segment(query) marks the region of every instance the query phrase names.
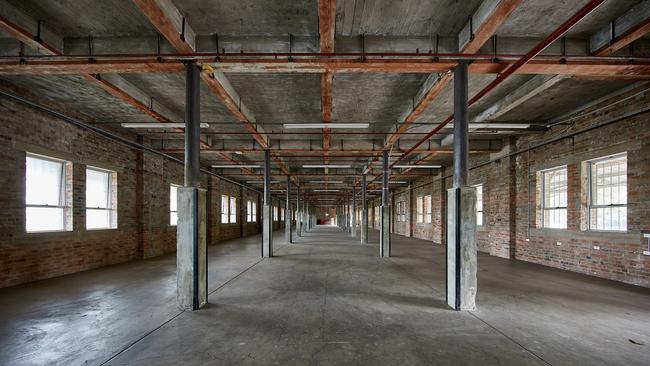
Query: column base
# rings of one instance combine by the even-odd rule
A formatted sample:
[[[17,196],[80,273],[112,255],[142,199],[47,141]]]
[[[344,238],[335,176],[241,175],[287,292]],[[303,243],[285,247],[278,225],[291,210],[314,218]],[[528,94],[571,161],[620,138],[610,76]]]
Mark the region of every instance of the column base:
[[[450,188],[447,193],[447,302],[449,306],[456,310],[474,310],[477,287],[477,255],[476,232],[476,214],[475,210],[476,200],[476,191],[473,187]]]
[[[206,190],[192,187],[179,187],[177,195],[178,220],[177,227],[177,303],[179,308],[183,310],[196,310],[207,304],[207,253],[206,230]]]

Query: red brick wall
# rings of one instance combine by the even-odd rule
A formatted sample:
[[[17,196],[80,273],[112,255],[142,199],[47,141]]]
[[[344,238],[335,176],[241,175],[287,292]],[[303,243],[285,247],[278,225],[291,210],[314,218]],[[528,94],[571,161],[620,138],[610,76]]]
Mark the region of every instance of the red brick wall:
[[[595,112],[572,120],[573,124],[556,126],[547,132],[525,136],[507,141],[503,150],[489,156],[470,155],[470,166],[477,167],[470,170],[470,185],[483,184],[484,225],[478,228],[478,250],[497,256],[522,260],[646,287],[650,287],[650,257],[642,254],[647,247],[647,241],[642,238],[642,232],[650,232],[650,120],[648,113],[632,116],[628,115],[650,105],[650,92],[639,93],[640,88],[580,113]],[[584,161],[627,151],[628,185],[628,232],[590,232],[581,227],[582,213],[581,204],[584,199],[581,166]],[[536,207],[536,171],[566,164],[568,176],[568,213],[567,229],[537,228]],[[414,204],[416,195],[434,192],[433,224],[414,224],[412,236],[444,244],[445,190],[451,187],[452,179],[444,173],[440,176],[414,181],[410,201]],[[536,144],[589,128],[589,131],[526,151]],[[408,231],[399,223],[395,223],[394,233],[406,235]],[[613,123],[603,127],[592,128],[609,121]],[[405,193],[397,191],[395,197]]]
[[[132,260],[151,257],[175,251],[176,241],[176,228],[169,225],[169,185],[183,183],[183,166],[177,163],[152,154],[133,149],[20,104],[1,99],[0,104],[0,182],[3,188],[0,192],[0,200],[5,208],[0,213],[0,288],[36,280],[59,276],[103,266]],[[72,202],[73,230],[67,232],[25,233],[25,151],[62,158],[72,162],[73,176]],[[116,171],[118,188],[118,228],[107,230],[85,230],[85,170],[87,164]],[[226,238],[235,238],[241,235],[240,227],[242,220],[232,227],[222,227],[219,220],[220,191],[232,191],[240,198],[242,188],[205,175],[201,186],[209,190],[208,236],[210,245]],[[245,227],[244,235],[256,234],[255,224]],[[246,191],[246,195],[255,197],[258,193]],[[125,137],[135,140],[137,136],[129,135]]]

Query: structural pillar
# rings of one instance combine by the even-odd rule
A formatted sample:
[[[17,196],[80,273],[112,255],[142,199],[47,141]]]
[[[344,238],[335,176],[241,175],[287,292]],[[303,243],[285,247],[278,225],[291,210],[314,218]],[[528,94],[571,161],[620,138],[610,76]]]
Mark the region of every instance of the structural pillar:
[[[200,69],[194,62],[186,63],[186,104],[185,117],[186,123],[185,136],[184,186],[178,189],[177,205],[178,209],[177,240],[177,305],[184,310],[196,310],[207,304],[207,252],[206,229],[206,190],[199,188],[200,182]]]
[[[380,219],[380,257],[390,257],[391,253],[390,230],[390,214],[391,214],[389,198],[389,176],[390,172],[388,154],[388,150],[384,150],[382,157],[382,167],[383,171],[382,180],[382,199]]]
[[[287,243],[292,243],[292,221],[291,198],[291,178],[288,174],[287,177],[286,197],[285,212],[285,238]]]
[[[366,175],[363,173],[361,183],[362,194],[361,203],[361,209],[362,213],[361,218],[361,223],[360,238],[361,244],[368,244],[368,207],[367,200]]]
[[[264,179],[263,212],[262,216],[263,223],[262,246],[262,257],[267,258],[273,256],[273,209],[271,200],[270,185],[270,152],[268,149],[264,151]]]
[[[301,234],[302,229],[301,224],[301,220],[300,215],[301,217],[301,211],[300,207],[301,203],[300,196],[300,188],[298,185],[296,192],[296,212],[295,216],[296,232],[297,237],[301,237],[302,233]]]
[[[356,189],[353,181],[352,189],[351,206],[351,221],[350,219],[351,227],[351,235],[352,237],[356,237]]]
[[[476,194],[475,189],[467,185],[469,172],[468,167],[468,90],[468,64],[462,61],[454,70],[454,135],[453,149],[454,166],[453,187],[447,191],[447,289],[446,294],[447,304],[455,310],[474,310],[477,287],[476,273],[477,269],[476,222],[475,206],[476,202]]]

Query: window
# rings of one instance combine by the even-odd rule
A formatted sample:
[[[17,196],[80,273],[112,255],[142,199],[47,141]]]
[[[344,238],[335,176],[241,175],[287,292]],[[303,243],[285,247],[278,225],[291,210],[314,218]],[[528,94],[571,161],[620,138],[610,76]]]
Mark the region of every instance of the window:
[[[543,198],[541,203],[542,209],[542,227],[562,229],[567,228],[567,168],[564,166],[543,171],[541,175],[542,183],[541,181]]]
[[[221,195],[221,223],[224,224],[229,222],[229,197],[225,195]]]
[[[423,200],[424,202],[424,197],[422,196],[418,196],[416,200],[416,219],[417,223],[423,223],[424,221],[424,205]]]
[[[247,201],[247,222],[252,223],[252,222],[256,222],[256,202],[252,201]]]
[[[173,184],[171,185],[170,186],[170,204],[169,202],[170,210],[170,225],[172,226],[176,226],[177,224],[178,219],[177,204],[177,197],[178,188],[179,186]]]
[[[278,221],[278,207],[274,206],[273,207],[273,221]]]
[[[221,223],[225,224],[228,223],[237,223],[237,216],[236,197],[232,197],[225,195],[221,195]]]
[[[432,223],[432,216],[433,218],[432,211],[432,197],[431,195],[427,195],[425,196],[424,197],[424,206],[425,222],[428,223]]]
[[[236,223],[237,221],[237,201],[236,197],[230,197],[230,205],[229,209],[230,213],[230,223]]]
[[[91,167],[86,168],[86,229],[104,229],[117,227],[116,212],[116,203],[117,199],[116,195],[115,172]]]
[[[400,222],[406,222],[406,201],[401,201],[397,202],[397,221]]]
[[[280,210],[280,220],[283,221],[285,220],[285,210],[286,209],[282,208]]]
[[[30,154],[26,155],[26,174],[25,178],[26,188],[25,194],[26,214],[26,232],[50,231],[72,231],[71,198],[71,163],[56,159]]]
[[[476,185],[472,186],[476,189],[476,220],[477,226],[482,226],[483,224],[483,188],[482,184],[478,184],[480,185]]]
[[[614,156],[600,159],[589,162],[589,228],[595,230],[618,231],[627,231],[627,154],[621,154]]]

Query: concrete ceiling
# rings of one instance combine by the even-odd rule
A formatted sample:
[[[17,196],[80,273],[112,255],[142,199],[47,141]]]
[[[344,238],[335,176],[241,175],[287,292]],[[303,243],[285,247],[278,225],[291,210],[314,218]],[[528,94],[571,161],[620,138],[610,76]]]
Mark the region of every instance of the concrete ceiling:
[[[446,47],[457,47],[457,36],[472,14],[480,8],[482,0],[337,0],[334,43],[356,46],[360,35],[373,36],[373,46],[386,51],[396,50],[412,52],[421,44],[432,45],[426,38],[447,37]],[[221,37],[230,37],[228,47],[239,49],[266,49],[265,41],[284,52],[284,36],[302,37],[307,50],[318,50],[319,24],[318,0],[292,0],[270,1],[248,0],[172,0],[174,4],[199,36],[212,37],[216,32]],[[371,128],[363,133],[332,134],[332,147],[350,149],[381,149],[384,139],[413,107],[421,88],[430,75],[419,73],[336,73],[332,83],[332,122],[371,122]],[[269,132],[268,138],[272,147],[321,148],[323,135],[320,130],[291,131],[282,130],[281,122],[320,122],[322,117],[320,73],[225,73],[227,78],[243,104],[249,109],[260,129]],[[110,40],[147,38],[146,42],[134,41],[134,45],[148,44],[147,48],[127,48],[133,52],[152,52],[151,40],[159,32],[131,0],[5,0],[10,5],[53,30],[78,48],[79,37],[106,37]],[[1,76],[5,81],[83,113],[92,121],[112,122],[153,121],[151,117],[79,76]],[[632,81],[566,79],[497,118],[496,121],[546,121],[631,84]],[[497,30],[498,37],[514,37],[514,41],[546,36],[588,0],[525,0]],[[205,131],[214,144],[234,148],[250,148],[254,141],[230,110],[203,82],[201,86],[201,120],[216,123]],[[180,118],[184,116],[185,92],[185,74],[123,74],[120,76]],[[609,0],[587,18],[571,29],[566,37],[586,39],[637,4],[639,0]],[[453,84],[449,84],[419,116],[416,123],[407,131],[426,133],[452,113]],[[501,100],[532,79],[533,75],[514,75],[473,106],[470,112],[475,115]],[[164,136],[165,146],[183,146],[178,133],[164,134],[159,131],[141,131],[157,144]],[[470,97],[496,77],[488,74],[471,74],[469,85]],[[497,144],[509,134],[492,135],[476,133],[471,139]],[[331,163],[354,161],[358,173],[368,160],[368,156],[330,159]],[[410,147],[421,135],[404,135],[399,143],[402,148]],[[235,160],[261,160],[261,153],[248,153],[243,156],[232,155]],[[299,169],[301,161],[286,155],[285,162],[290,169]],[[8,52],[17,52],[19,43],[1,39],[0,44],[12,47]],[[205,161],[220,161],[219,155],[210,154],[203,157]],[[444,133],[430,139],[435,147]],[[163,40],[162,48],[169,51],[172,47]],[[406,160],[413,160],[423,156],[415,153]],[[448,155],[437,156],[438,161],[446,161]],[[244,42],[254,38],[255,44]],[[315,154],[314,160],[323,158]]]

